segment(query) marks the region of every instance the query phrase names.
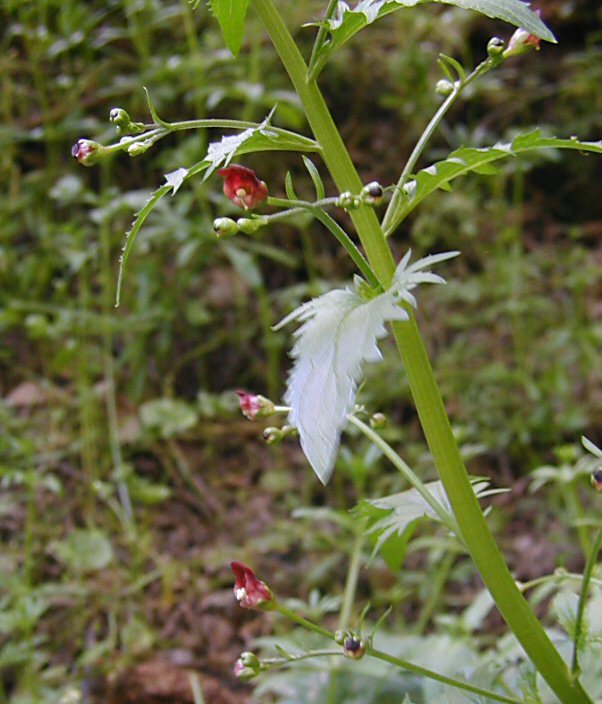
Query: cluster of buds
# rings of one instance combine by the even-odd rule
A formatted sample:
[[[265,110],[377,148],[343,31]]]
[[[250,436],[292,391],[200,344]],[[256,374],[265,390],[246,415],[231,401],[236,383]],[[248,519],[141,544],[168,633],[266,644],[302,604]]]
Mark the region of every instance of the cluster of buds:
[[[260,180],[252,169],[239,165],[233,164],[229,166],[221,169],[217,173],[224,178],[224,185],[223,190],[226,197],[231,200],[236,205],[246,210],[252,209],[268,198],[268,190],[265,182]]]
[[[343,655],[350,659],[357,660],[362,658],[366,652],[366,642],[358,635],[350,631],[336,631],[334,635],[335,642],[343,646]]]
[[[240,218],[236,220],[227,217],[223,217],[215,219],[213,225],[217,237],[221,239],[231,237],[241,232],[248,235],[253,234],[262,227],[266,225],[268,221],[266,217],[256,216],[251,218]]]
[[[267,417],[273,414],[276,409],[275,404],[267,398],[261,395],[253,394],[241,389],[235,391],[239,398],[240,409],[245,417],[251,420]]]
[[[498,37],[492,37],[489,41],[487,47],[487,52],[489,57],[496,66],[510,57],[527,53],[533,50],[539,50],[541,39],[521,27],[514,32],[509,41],[507,47],[504,41]]]
[[[342,192],[339,196],[336,202],[337,206],[342,208],[347,211],[356,209],[362,205],[376,206],[382,202],[384,194],[384,188],[376,181],[372,181],[363,187],[358,196],[348,191]]]
[[[271,445],[277,444],[290,437],[298,437],[298,429],[289,425],[285,425],[279,428],[277,427],[266,427],[262,434],[266,444]]]
[[[139,133],[145,131],[145,125],[142,123],[137,123],[132,121],[127,111],[121,108],[111,108],[109,115],[109,119],[115,126],[117,134],[122,134],[126,135]]]
[[[257,656],[253,652],[246,651],[238,658],[233,668],[233,673],[238,679],[245,680],[249,680],[257,676],[261,672],[266,669]]]
[[[273,594],[269,587],[262,581],[258,579],[250,568],[239,562],[231,562],[231,568],[235,577],[234,595],[242,608],[262,611],[273,610],[275,607],[275,602]]]

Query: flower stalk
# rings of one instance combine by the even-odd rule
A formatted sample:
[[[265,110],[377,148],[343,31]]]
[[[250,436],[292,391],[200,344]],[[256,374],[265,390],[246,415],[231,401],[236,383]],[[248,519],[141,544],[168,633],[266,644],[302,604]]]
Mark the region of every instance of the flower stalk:
[[[500,612],[541,674],[563,704],[592,704],[591,700],[578,681],[574,679],[517,586],[492,536],[474,493],[456,443],[420,332],[412,314],[409,310],[410,320],[393,325],[395,339],[406,369],[409,383],[426,439],[464,539],[475,563]],[[251,0],[252,5],[262,21],[303,104],[312,130],[321,148],[324,160],[340,192],[346,191],[359,192],[363,186],[316,82],[308,82],[308,68],[272,0]],[[388,287],[395,269],[395,263],[385,237],[372,208],[361,207],[349,213],[374,273],[384,287]]]

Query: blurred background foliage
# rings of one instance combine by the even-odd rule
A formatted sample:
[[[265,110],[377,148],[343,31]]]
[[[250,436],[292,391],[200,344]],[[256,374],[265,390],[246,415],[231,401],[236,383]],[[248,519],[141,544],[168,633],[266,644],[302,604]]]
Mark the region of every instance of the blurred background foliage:
[[[346,569],[345,540],[328,521],[289,521],[291,510],[317,502],[345,511],[363,497],[400,489],[400,480],[351,432],[331,488],[321,490],[294,444],[267,449],[259,440],[261,428],[240,420],[233,388],[245,387],[279,400],[286,374],[289,334],[269,329],[295,305],[350,278],[353,268],[319,226],[304,219],[260,231],[260,236],[217,242],[212,219],[235,212],[216,178],[189,184],[154,211],[137,239],[119,309],[114,308],[117,259],[134,212],[168,172],[199,160],[217,133],[178,133],[138,159],[123,155],[86,170],[70,157],[70,146],[81,137],[115,141],[107,114],[118,105],[136,120],[148,120],[144,85],[165,121],[213,116],[261,121],[276,103],[275,125],[307,132],[302,110],[255,16],[250,16],[242,54],[233,60],[206,8],[194,12],[184,0],[111,0],[101,3],[2,0],[0,4],[0,336],[0,702],[97,701],[152,702],[148,680],[170,682],[169,701],[188,702],[182,667],[200,671],[209,702],[244,702],[249,690],[231,680],[230,665],[241,645],[269,628],[261,618],[248,625],[231,603],[227,562],[240,557],[265,564],[282,593],[308,598],[313,589],[338,595]],[[463,255],[445,271],[449,286],[421,292],[419,316],[451,416],[473,472],[524,491],[531,469],[579,460],[578,436],[600,437],[602,430],[601,341],[602,169],[594,156],[549,153],[507,162],[495,176],[468,176],[450,193],[438,193],[391,238],[397,258],[411,245],[417,255],[457,247]],[[470,68],[483,58],[488,39],[513,30],[466,12],[429,5],[395,14],[364,31],[332,60],[319,81],[364,180],[392,183],[439,101],[437,54],[443,51]],[[548,0],[540,9],[560,42],[506,63],[477,84],[437,131],[422,166],[463,145],[486,146],[538,125],[548,134],[599,140],[602,130],[602,11],[597,0]],[[562,482],[552,482],[537,496],[525,496],[519,508],[506,497],[492,518],[507,536],[506,546],[519,579],[580,564],[573,504],[564,500]],[[421,619],[465,606],[477,583],[465,559],[451,559],[441,580],[454,588],[436,591],[425,575],[441,559],[442,541],[420,543],[405,556],[412,570],[393,575],[377,561],[361,583],[361,595],[402,606],[403,617],[411,621],[425,600],[431,605]],[[360,401],[390,418],[386,436],[427,479],[433,477],[404,377],[391,347],[384,343],[385,362],[368,370]],[[312,193],[300,156],[279,153],[245,158],[276,195],[284,195],[284,175],[290,169],[299,193]],[[323,1],[279,2],[292,29],[317,18]],[[294,34],[307,55],[316,30],[301,27]],[[590,509],[583,476],[575,494]]]

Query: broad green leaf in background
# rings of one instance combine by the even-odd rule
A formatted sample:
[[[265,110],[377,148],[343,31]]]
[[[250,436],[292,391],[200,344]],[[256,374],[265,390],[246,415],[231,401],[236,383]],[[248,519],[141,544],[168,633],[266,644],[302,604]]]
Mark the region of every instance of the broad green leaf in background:
[[[339,2],[333,17],[323,24],[329,32],[329,39],[320,46],[311,69],[312,77],[316,76],[331,55],[346,43],[355,34],[369,24],[376,20],[400,9],[433,2],[457,6],[463,9],[475,11],[495,19],[499,19],[521,28],[547,41],[555,42],[555,37],[537,15],[529,9],[529,5],[519,0],[361,0],[352,8],[345,2]]]
[[[573,149],[585,152],[602,153],[602,141],[592,142],[584,142],[574,138],[566,139],[542,136],[538,129],[531,132],[519,135],[509,142],[500,142],[491,147],[482,148],[462,147],[454,151],[444,160],[435,163],[417,173],[413,180],[408,181],[404,186],[405,198],[398,209],[389,220],[383,223],[385,234],[389,235],[422,200],[435,190],[448,188],[450,181],[469,172],[482,172],[493,162],[500,159],[516,156],[524,152],[541,149]]]
[[[143,426],[158,433],[163,438],[168,438],[183,434],[198,422],[198,416],[194,408],[186,402],[169,398],[159,398],[145,402],[140,407],[140,416]]]
[[[387,291],[366,301],[360,293],[361,287],[334,290],[299,307],[278,324],[276,330],[295,319],[304,323],[295,334],[297,339],[291,353],[295,363],[288,380],[285,402],[290,406],[289,422],[299,430],[301,446],[314,471],[325,485],[332,475],[341,433],[354,404],[363,362],[373,362],[382,359],[376,341],[386,335],[385,322],[408,320],[408,313],[399,305],[404,302],[415,307],[417,302],[410,291],[420,283],[445,283],[441,277],[423,269],[457,255],[457,251],[425,257],[408,266],[411,251],[408,251],[397,267],[391,286]]]
[[[113,559],[113,549],[109,540],[103,532],[97,529],[75,529],[63,540],[54,544],[54,551],[58,559],[69,566],[74,571],[80,573],[100,570],[106,567]]]
[[[235,57],[239,52],[241,47],[244,34],[244,26],[249,0],[208,0],[208,4],[219,23],[226,45],[231,52]]]

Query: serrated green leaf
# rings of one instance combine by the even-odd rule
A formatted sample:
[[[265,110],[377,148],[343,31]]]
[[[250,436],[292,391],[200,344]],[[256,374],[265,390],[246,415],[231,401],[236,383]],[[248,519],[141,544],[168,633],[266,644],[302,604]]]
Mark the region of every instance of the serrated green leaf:
[[[213,13],[219,22],[223,37],[228,48],[234,56],[237,56],[241,47],[244,34],[245,19],[248,6],[250,0],[210,0],[209,5]]]
[[[508,142],[501,142],[491,147],[482,148],[462,147],[451,153],[449,157],[418,172],[413,180],[408,181],[404,187],[406,197],[395,214],[382,224],[388,236],[405,217],[421,203],[429,194],[438,189],[446,189],[452,180],[467,173],[478,171],[482,173],[484,169],[491,168],[490,163],[500,159],[519,155],[524,152],[542,149],[570,149],[586,152],[602,153],[602,140],[597,142],[583,142],[575,138],[566,139],[542,136],[539,130],[520,135]]]
[[[352,8],[345,2],[340,2],[334,16],[323,24],[329,32],[329,41],[324,42],[318,51],[311,69],[311,77],[315,78],[330,56],[347,42],[359,31],[376,20],[398,10],[430,2],[452,5],[468,10],[478,12],[491,18],[505,21],[512,25],[522,28],[546,41],[555,42],[555,37],[538,16],[530,10],[528,4],[519,0],[361,0]]]

